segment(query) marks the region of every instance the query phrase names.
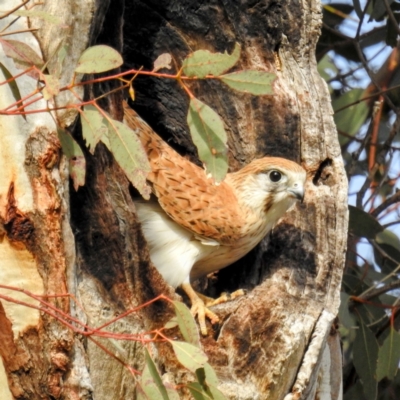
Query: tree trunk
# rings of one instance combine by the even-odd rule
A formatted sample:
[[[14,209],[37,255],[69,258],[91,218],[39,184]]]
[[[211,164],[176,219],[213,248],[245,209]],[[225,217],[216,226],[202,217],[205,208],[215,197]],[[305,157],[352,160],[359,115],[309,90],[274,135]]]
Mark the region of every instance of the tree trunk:
[[[240,261],[198,284],[207,295],[244,288],[249,292],[236,300],[213,308],[222,322],[200,341],[219,379],[219,389],[230,399],[341,399],[341,360],[339,340],[334,323],[337,314],[347,235],[347,183],[333,119],[327,87],[318,74],[314,53],[321,22],[321,6],[318,0],[245,2],[139,0],[90,2],[77,0],[50,2],[37,7],[61,18],[67,30],[44,20],[33,19],[31,26],[40,30],[16,35],[14,39],[27,42],[48,60],[63,36],[69,45],[61,76],[64,85],[70,82],[78,57],[87,46],[106,43],[122,52],[126,67],[151,70],[153,61],[162,53],[169,52],[178,66],[189,53],[201,49],[231,53],[236,42],[242,46],[238,69],[255,69],[277,73],[273,96],[256,97],[234,92],[215,81],[190,83],[191,89],[198,98],[214,108],[223,119],[228,135],[230,171],[234,171],[254,159],[265,155],[286,157],[301,163],[308,173],[305,202],[289,212],[259,246]],[[136,194],[104,145],[98,145],[93,156],[87,151],[76,119],[77,111],[59,111],[57,124],[73,129],[73,135],[84,150],[87,170],[85,186],[75,191],[69,180],[66,159],[61,154],[54,121],[48,113],[33,114],[26,117],[1,115],[0,160],[0,216],[4,231],[1,243],[1,284],[30,291],[38,295],[73,294],[77,301],[64,297],[44,297],[53,306],[77,318],[91,328],[97,327],[161,294],[179,299],[150,263],[147,247],[136,219],[132,197]],[[143,346],[137,341],[106,339],[94,339],[120,360],[105,354],[98,344],[60,321],[62,314],[54,319],[48,305],[45,311],[27,305],[39,306],[38,301],[15,290],[0,289],[0,323],[2,368],[0,372],[0,394],[2,399],[135,399],[135,380],[126,365],[141,371],[143,367]],[[171,145],[198,164],[198,159],[186,125],[188,98],[174,81],[139,76],[135,81],[135,110]],[[120,319],[106,328],[110,332],[136,334],[160,328],[173,316],[173,307],[160,301]],[[152,346],[152,352],[165,379],[174,384],[186,383],[194,377],[177,362],[168,344]],[[121,92],[116,92],[100,104],[116,118],[121,118]],[[0,100],[1,110],[15,101],[8,85],[2,85]],[[89,97],[117,87],[117,83],[87,87],[85,96]],[[24,76],[19,83],[22,97],[35,89],[35,80]],[[62,93],[56,100],[59,107],[78,101],[73,96]],[[1,61],[14,75],[20,72],[2,52]],[[15,0],[8,0],[6,9],[11,9],[19,3]],[[186,389],[181,389],[181,399],[192,398]],[[21,29],[28,28],[23,17],[17,22]],[[43,100],[30,108],[46,108]]]

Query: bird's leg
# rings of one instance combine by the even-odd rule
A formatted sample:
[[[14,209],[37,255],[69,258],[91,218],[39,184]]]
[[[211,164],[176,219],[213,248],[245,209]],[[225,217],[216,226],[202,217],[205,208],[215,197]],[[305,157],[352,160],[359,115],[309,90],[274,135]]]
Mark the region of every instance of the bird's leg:
[[[184,283],[180,285],[188,296],[192,304],[191,308],[191,312],[193,317],[197,317],[202,335],[207,335],[207,330],[205,320],[206,317],[209,318],[212,324],[219,322],[219,317],[207,308],[203,300],[199,296],[199,294],[195,292],[190,283]]]

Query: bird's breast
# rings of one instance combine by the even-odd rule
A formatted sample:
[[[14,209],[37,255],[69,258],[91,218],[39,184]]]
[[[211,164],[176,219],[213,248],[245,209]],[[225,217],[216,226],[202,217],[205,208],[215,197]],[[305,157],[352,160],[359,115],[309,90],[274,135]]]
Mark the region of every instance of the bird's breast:
[[[272,224],[265,221],[265,220],[260,219],[254,222],[249,230],[238,241],[231,245],[221,245],[211,251],[207,248],[207,253],[204,251],[204,257],[200,256],[194,265],[191,271],[191,278],[196,279],[215,271],[223,268],[233,263],[241,258],[254,248],[266,235],[272,228]]]

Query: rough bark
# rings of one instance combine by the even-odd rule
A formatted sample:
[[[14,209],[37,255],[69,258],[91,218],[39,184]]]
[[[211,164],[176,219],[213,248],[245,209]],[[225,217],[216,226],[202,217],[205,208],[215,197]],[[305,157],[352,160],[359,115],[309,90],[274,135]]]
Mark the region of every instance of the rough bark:
[[[257,248],[243,259],[202,284],[212,294],[241,287],[249,290],[247,295],[235,301],[213,308],[223,321],[201,342],[220,379],[220,389],[229,399],[339,399],[341,395],[340,349],[333,321],[337,312],[347,233],[347,186],[327,89],[317,71],[314,53],[321,20],[320,2],[316,0],[292,0],[252,2],[210,1],[200,3],[189,1],[127,1],[123,23],[124,2],[77,1],[45,2],[44,8],[62,17],[69,27],[70,53],[62,77],[68,83],[76,59],[86,46],[98,43],[108,44],[122,51],[127,66],[152,68],[152,63],[160,53],[169,52],[178,63],[193,50],[231,51],[236,41],[242,45],[242,55],[239,68],[253,68],[277,73],[273,96],[256,97],[235,93],[217,83],[201,82],[190,86],[198,97],[218,111],[223,118],[229,137],[229,167],[233,170],[262,155],[284,156],[302,163],[309,173],[305,203],[292,210]],[[78,317],[90,326],[99,326],[120,314],[162,293],[175,296],[149,262],[146,245],[135,218],[132,196],[136,195],[110,154],[100,145],[93,156],[86,151],[87,173],[86,185],[77,192],[70,188],[53,121],[43,115],[29,118],[2,116],[0,213],[5,232],[0,251],[7,264],[0,268],[3,283],[24,288],[38,294],[73,293],[84,308],[84,313],[65,297],[52,300],[57,307]],[[3,343],[0,347],[4,370],[0,375],[0,398],[130,399],[135,397],[135,381],[126,369],[89,340],[84,339],[46,314],[2,300],[0,328]],[[133,105],[142,117],[180,152],[198,161],[186,127],[187,96],[174,82],[139,77],[135,83],[137,99]],[[111,325],[108,330],[120,333],[133,333],[160,327],[172,316],[172,309],[160,302]],[[192,378],[175,360],[169,347],[165,345],[153,349],[159,366],[174,383],[184,383]],[[143,366],[141,346],[134,342],[103,341],[112,354],[120,354],[126,363],[140,370]],[[42,22],[36,38],[44,57],[48,57],[63,32]],[[121,117],[121,94],[116,94],[101,104],[116,117]],[[76,115],[63,112],[58,115],[59,124],[70,126]],[[86,97],[111,88],[103,85],[89,88]],[[1,109],[13,101],[9,92],[1,97]],[[59,99],[59,106],[75,100],[66,96]],[[75,138],[84,145],[77,125],[74,131]],[[187,392],[182,391],[182,398],[191,398]],[[11,62],[5,58],[8,68],[12,70]],[[28,94],[35,84],[24,89]],[[6,135],[5,125],[13,134]],[[16,280],[15,273],[25,278]]]

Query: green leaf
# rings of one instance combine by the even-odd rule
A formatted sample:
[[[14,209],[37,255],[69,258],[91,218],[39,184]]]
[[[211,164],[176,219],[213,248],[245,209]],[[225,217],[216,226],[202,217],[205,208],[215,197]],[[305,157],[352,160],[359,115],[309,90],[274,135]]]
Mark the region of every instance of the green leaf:
[[[146,178],[151,169],[145,152],[141,144],[134,131],[132,130],[126,125],[118,121],[108,118],[106,121],[106,126],[108,129],[108,134],[101,138],[101,141],[109,148],[115,159],[126,175],[129,180],[133,185],[145,199],[149,199],[151,191],[146,182]]]
[[[83,107],[83,111],[81,114],[82,134],[87,146],[92,154],[94,154],[95,148],[98,142],[107,134],[108,130],[106,126],[106,122],[103,116],[94,105],[87,105]]]
[[[139,400],[149,400],[149,398],[144,391],[141,384],[138,381],[136,384],[136,399]]]
[[[145,347],[145,359],[146,365],[143,371],[142,376],[141,383],[141,387],[148,399],[155,400],[163,399],[164,400],[169,400],[169,395],[168,397],[167,391],[163,383],[156,367],[147,349]]]
[[[384,293],[379,296],[379,300],[382,301],[380,302],[386,305],[391,305],[395,306],[396,305],[398,301],[398,297],[394,295],[386,294],[388,293]],[[389,281],[390,283],[390,280]]]
[[[348,390],[344,393],[344,400],[359,400],[364,399],[363,390],[363,388],[361,383],[358,379],[353,386]]]
[[[49,64],[49,68],[52,75],[59,77],[61,76],[63,64],[66,57],[68,53],[68,45],[62,45],[62,42],[61,42],[56,52],[56,59],[54,63]]]
[[[344,326],[349,329],[353,327],[355,325],[355,321],[349,311],[349,302],[350,296],[346,293],[342,291],[340,294],[341,296],[341,301],[339,309],[339,322]]]
[[[187,120],[193,141],[197,148],[200,159],[205,165],[206,171],[212,175],[217,182],[222,181],[226,175],[228,169],[227,152],[227,137],[222,120],[216,112],[196,98],[191,98]]]
[[[41,74],[41,79],[43,79],[45,83],[45,87],[44,87],[42,92],[44,100],[49,100],[58,94],[60,89],[60,83],[59,79],[55,76],[53,75]]]
[[[123,60],[121,56],[118,51],[108,46],[104,45],[98,45],[96,46],[90,47],[83,52],[78,61],[78,65],[75,69],[75,72],[80,73],[99,73],[111,70],[120,66],[123,64]]]
[[[32,10],[20,10],[22,9],[15,11],[14,10],[13,14],[19,16],[27,17],[32,18],[37,18],[42,19],[50,23],[57,24],[61,24],[61,21],[62,22],[60,18],[44,11]]]
[[[207,388],[206,379],[205,371],[204,367],[200,368],[199,368],[195,371],[196,377],[201,386],[205,389]]]
[[[17,84],[15,80],[13,79],[8,82],[8,85],[15,100],[17,101],[21,100],[21,95]],[[0,62],[0,68],[4,76],[5,80],[10,80],[13,76],[5,66]],[[22,113],[23,118],[26,120],[26,116]],[[23,107],[20,111],[24,111]]]
[[[390,381],[394,378],[399,368],[400,356],[400,335],[392,326],[390,329],[390,334],[386,338],[379,350],[379,353],[377,369],[377,380],[379,381],[385,377],[387,377]]]
[[[380,223],[371,215],[360,209],[356,207],[349,205],[349,228],[350,232],[356,236],[361,237],[365,237],[371,239],[375,239],[375,236],[384,229]]]
[[[176,316],[172,317],[164,326],[165,329],[171,329],[176,327],[177,325],[178,327],[178,321]]]
[[[378,244],[385,244],[391,246],[395,249],[400,249],[400,241],[397,235],[388,229],[385,229],[377,234],[375,239]]]
[[[214,370],[209,363],[206,363],[203,368],[205,373],[205,379],[208,385],[210,385],[217,386],[219,382],[218,378]]]
[[[180,400],[180,397],[178,392],[174,389],[170,387],[166,387],[167,393],[169,397],[170,400]]]
[[[219,381],[216,374],[214,370],[209,363],[205,363],[203,367],[196,370],[196,376],[198,380],[198,381],[203,387],[204,385],[211,386],[209,385],[217,386],[219,382]]]
[[[82,151],[79,145],[67,131],[61,128],[58,128],[57,131],[64,155],[68,158],[69,162],[69,173],[73,182],[74,189],[77,191],[79,187],[85,185],[86,162]]]
[[[225,396],[217,389],[218,383],[218,379],[215,372],[209,363],[206,363],[203,367],[196,370],[196,375],[198,382],[203,389],[206,394],[215,400],[225,400]]]
[[[209,393],[212,395],[212,399],[217,400],[227,400],[226,398],[221,391],[214,386],[213,385],[209,385],[207,393]]]
[[[255,95],[270,95],[274,94],[272,87],[272,82],[275,80],[276,76],[274,73],[270,73],[262,71],[245,70],[247,71],[241,71],[235,72],[221,76],[220,79],[226,84],[234,90]]]
[[[360,20],[363,16],[363,11],[360,4],[360,0],[355,0],[353,1],[354,7],[354,9],[359,19],[360,17]]]
[[[39,69],[43,68],[44,62],[39,56],[30,46],[25,43],[15,40],[6,40],[0,38],[0,42],[7,57],[12,58],[15,64],[16,68],[21,69],[26,69],[32,66],[35,66]]]
[[[360,276],[355,276],[351,274],[347,273],[344,273],[343,276],[342,286],[343,290],[344,290],[351,295],[358,295],[368,289],[370,287],[364,281],[364,279],[360,279]]]
[[[338,71],[336,65],[332,62],[332,58],[328,55],[326,55],[318,62],[318,66],[317,66],[319,74],[322,76],[325,81],[328,81],[331,77],[336,75]]]
[[[240,46],[237,42],[233,52],[230,56],[227,52],[223,53],[212,53],[207,50],[199,50],[189,55],[183,62],[183,71],[186,76],[191,77],[204,78],[209,75],[219,76],[234,66],[240,58]]]
[[[362,323],[367,325],[387,318],[387,315],[383,309],[376,305],[380,303],[379,299],[374,299],[376,304],[357,303],[355,306],[359,317]]]
[[[226,400],[226,398],[217,388],[213,386],[209,386],[206,391],[199,383],[195,382],[191,382],[193,383],[186,384],[195,400]]]
[[[191,344],[185,342],[177,341],[171,341],[172,346],[176,356],[179,362],[188,369],[193,372],[194,372],[199,368],[203,367],[207,361],[207,357],[203,351],[197,347],[196,347]]]
[[[346,133],[351,136],[354,136],[359,130],[364,123],[369,113],[369,108],[366,102],[364,101],[348,107],[334,114],[335,122],[338,130]],[[362,98],[365,94],[365,89],[354,89],[345,93],[332,101],[333,109],[336,111],[347,105],[355,102]],[[347,141],[350,139],[348,138],[344,138],[340,140]]]
[[[394,233],[386,230],[382,232],[381,231],[382,235],[378,233],[376,240],[376,244],[374,248],[374,254],[375,260],[380,267],[382,271],[387,274],[391,272],[400,262],[400,247],[396,246],[397,238],[393,237]],[[382,250],[385,254],[385,255],[378,251],[378,248]],[[387,258],[388,255],[391,258]]]
[[[379,347],[374,334],[372,332],[366,325],[361,323],[353,346],[353,360],[355,368],[362,381],[364,393],[368,400],[375,400],[377,397],[377,387],[376,372]]]
[[[213,400],[213,398],[210,394],[206,393],[202,386],[198,383],[196,382],[194,382],[187,384],[188,389],[189,387],[190,392],[194,398],[196,400]]]
[[[186,342],[190,343],[195,346],[200,347],[200,341],[198,329],[195,321],[190,311],[185,304],[179,301],[173,301],[174,306],[177,319],[180,330]]]

